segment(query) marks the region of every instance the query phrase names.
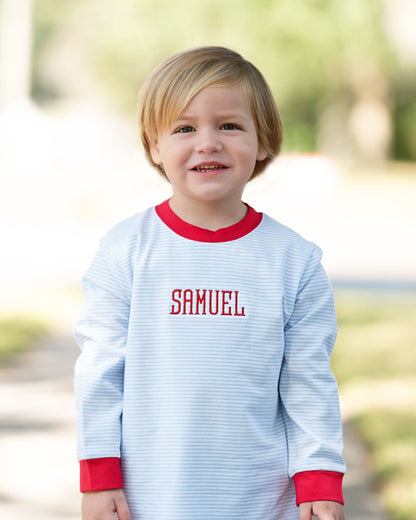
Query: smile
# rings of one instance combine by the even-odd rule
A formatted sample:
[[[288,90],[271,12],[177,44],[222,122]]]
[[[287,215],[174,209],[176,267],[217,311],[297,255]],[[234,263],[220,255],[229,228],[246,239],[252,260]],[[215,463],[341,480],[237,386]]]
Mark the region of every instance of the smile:
[[[211,165],[200,165],[193,168],[191,169],[193,170],[202,173],[207,173],[216,171],[224,169],[226,169],[226,167],[222,165],[218,164],[213,164]]]

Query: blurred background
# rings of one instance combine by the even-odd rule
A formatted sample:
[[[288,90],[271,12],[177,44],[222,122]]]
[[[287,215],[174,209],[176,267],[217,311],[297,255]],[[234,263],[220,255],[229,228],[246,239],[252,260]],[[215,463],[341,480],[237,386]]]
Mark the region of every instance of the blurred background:
[[[382,505],[394,520],[416,518],[415,382],[416,264],[416,4],[413,0],[297,0],[203,0],[196,2],[185,0],[0,0],[0,392],[0,509],[8,520],[78,518],[71,385],[72,366],[77,353],[70,331],[82,304],[80,280],[97,248],[100,237],[115,223],[170,196],[169,185],[144,161],[135,120],[137,93],[144,79],[163,58],[189,47],[210,44],[230,46],[261,69],[274,93],[284,124],[283,152],[261,177],[248,184],[245,197],[248,202],[317,243],[324,251],[324,264],[335,288],[339,317],[340,333],[333,364],[340,384],[342,412],[346,426],[352,425],[369,449],[368,467],[372,480],[370,489],[379,491]]]

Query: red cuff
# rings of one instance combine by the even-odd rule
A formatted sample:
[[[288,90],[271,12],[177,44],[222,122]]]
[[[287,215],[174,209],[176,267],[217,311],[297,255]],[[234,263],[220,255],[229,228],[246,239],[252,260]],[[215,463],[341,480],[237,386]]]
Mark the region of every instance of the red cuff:
[[[80,488],[81,492],[90,491],[96,491],[108,489],[117,489],[123,487],[119,458],[101,458],[97,459],[80,460]]]
[[[298,473],[293,476],[293,480],[295,484],[296,494],[296,503],[299,507],[299,503],[316,501],[320,500],[335,501],[344,504],[342,489],[342,485],[343,473],[328,471],[308,471]]]

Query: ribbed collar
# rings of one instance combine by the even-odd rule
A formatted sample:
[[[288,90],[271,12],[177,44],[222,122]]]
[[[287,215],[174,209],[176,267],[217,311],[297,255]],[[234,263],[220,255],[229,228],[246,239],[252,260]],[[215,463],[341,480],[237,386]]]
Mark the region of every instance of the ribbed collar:
[[[172,231],[181,236],[188,239],[201,242],[226,242],[236,240],[248,234],[256,228],[260,223],[262,219],[262,213],[258,213],[254,209],[247,205],[248,210],[246,215],[242,220],[231,226],[213,231],[193,225],[183,220],[174,213],[170,207],[168,200],[155,207],[156,212],[159,217]]]

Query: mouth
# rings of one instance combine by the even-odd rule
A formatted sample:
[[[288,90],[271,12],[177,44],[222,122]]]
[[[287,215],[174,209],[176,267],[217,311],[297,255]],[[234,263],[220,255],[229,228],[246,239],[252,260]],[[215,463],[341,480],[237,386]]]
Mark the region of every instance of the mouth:
[[[219,163],[204,163],[198,165],[193,168],[191,170],[201,174],[203,174],[218,173],[219,171],[227,169],[227,166],[224,165]]]

